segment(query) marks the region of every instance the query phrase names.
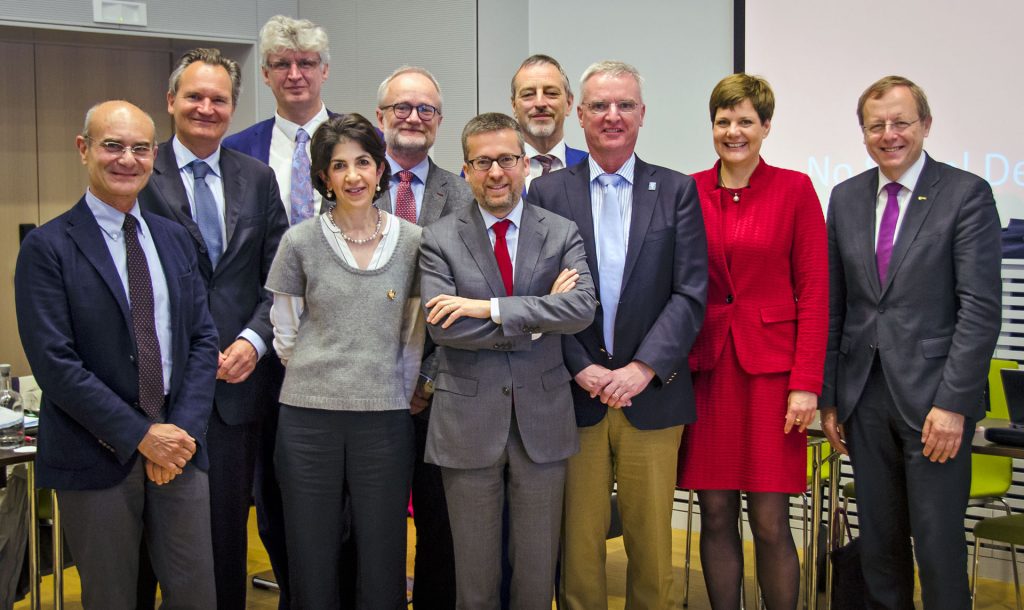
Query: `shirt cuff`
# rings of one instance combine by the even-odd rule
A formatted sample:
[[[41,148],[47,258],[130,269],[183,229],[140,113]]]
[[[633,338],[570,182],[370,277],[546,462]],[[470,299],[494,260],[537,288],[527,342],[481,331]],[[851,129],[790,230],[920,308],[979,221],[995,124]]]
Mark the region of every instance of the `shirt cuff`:
[[[249,341],[257,351],[258,360],[263,357],[267,350],[266,344],[256,332],[246,328],[239,333],[238,337]]]
[[[500,325],[502,324],[498,301],[500,300],[497,298],[490,298],[490,316],[492,321],[496,324]]]

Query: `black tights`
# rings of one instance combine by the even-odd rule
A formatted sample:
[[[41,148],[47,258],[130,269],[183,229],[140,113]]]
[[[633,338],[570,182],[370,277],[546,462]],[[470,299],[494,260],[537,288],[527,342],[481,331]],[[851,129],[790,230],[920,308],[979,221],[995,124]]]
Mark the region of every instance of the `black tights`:
[[[767,608],[771,610],[792,610],[796,608],[799,594],[799,563],[793,538],[789,528],[789,495],[780,493],[747,493],[750,525],[754,536],[757,574]],[[733,490],[702,490],[697,492],[701,509],[700,555],[704,577],[712,608],[716,610],[736,609],[740,607],[740,584],[743,572],[743,549],[738,527],[740,508],[740,492]]]

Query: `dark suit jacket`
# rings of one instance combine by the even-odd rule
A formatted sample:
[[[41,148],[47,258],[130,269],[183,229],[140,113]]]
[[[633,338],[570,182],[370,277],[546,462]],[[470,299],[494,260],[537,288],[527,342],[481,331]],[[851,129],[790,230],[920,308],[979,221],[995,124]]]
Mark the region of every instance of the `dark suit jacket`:
[[[583,244],[573,224],[550,212],[525,204],[520,224],[512,295],[507,296],[479,207],[475,204],[425,227],[421,244],[421,292],[424,304],[441,293],[475,299],[499,298],[501,326],[488,319],[462,318],[446,329],[434,324],[427,327],[438,348],[438,372],[426,448],[426,462],[453,468],[480,468],[494,464],[505,449],[509,433],[514,398],[517,423],[527,455],[537,464],[563,460],[578,451],[578,436],[573,415],[570,375],[563,360],[561,335],[580,331],[592,322],[596,301],[594,285],[587,266]],[[548,295],[555,279],[563,268],[577,268],[580,274],[576,287],[568,293]],[[544,333],[534,341],[532,333]]]
[[[238,151],[253,157],[265,163],[269,163],[269,150],[276,117],[271,118],[257,123],[239,132],[225,138],[222,142],[223,147]],[[327,110],[330,118],[344,116]],[[383,140],[383,136],[378,128],[378,134]]]
[[[36,468],[39,486],[66,490],[107,488],[121,482],[135,463],[138,445],[152,424],[138,406],[138,370],[128,299],[98,224],[83,198],[70,210],[30,233],[20,247],[15,276],[16,310],[20,335],[29,363],[43,393]],[[172,370],[166,418],[196,439],[198,448],[191,463],[204,470],[208,467],[205,434],[213,399],[213,385],[217,362],[216,331],[209,314],[195,251],[185,230],[155,215],[143,213],[160,257],[169,292],[172,336]]]
[[[928,158],[907,207],[894,245],[885,286],[879,285],[875,253],[875,221],[879,171],[873,168],[836,186],[831,195],[827,221],[830,271],[830,316],[823,406],[837,406],[839,422],[845,421],[857,406],[877,352],[895,403],[908,424],[919,431],[932,405],[976,419],[983,417],[982,391],[1001,323],[1000,224],[990,186],[979,177]]]
[[[243,329],[250,328],[262,338],[272,356],[273,331],[269,319],[271,296],[263,287],[282,235],[287,228],[287,219],[273,171],[266,165],[244,154],[222,147],[220,161],[224,187],[227,242],[216,269],[212,268],[200,230],[191,217],[189,203],[171,143],[161,145],[150,182],[138,197],[143,209],[177,221],[187,229],[198,252],[199,266],[209,294],[209,306],[219,334],[221,351],[233,343]],[[276,408],[281,374],[276,357],[264,357],[246,381],[238,384],[217,381],[215,407],[226,423],[234,425],[255,420],[269,409]]]
[[[473,194],[467,182],[462,178],[437,166],[432,159],[428,158],[429,168],[425,185],[422,206],[417,218],[417,225],[425,227],[447,214],[475,203]],[[389,190],[383,192],[375,202],[377,207],[391,214],[393,207]]]
[[[653,381],[622,411],[637,429],[658,429],[693,422],[696,414],[687,356],[703,322],[707,284],[707,245],[698,192],[692,178],[666,168],[650,165],[636,158],[632,213],[620,301],[615,322],[615,355],[609,358],[604,348],[602,309],[599,304],[594,322],[586,330],[564,340],[566,362],[572,375],[595,363],[614,369],[640,359],[657,373]],[[532,181],[528,201],[575,221],[582,236],[596,286],[600,286],[590,192],[589,162],[583,162]],[[578,426],[591,426],[603,420],[607,407],[574,383],[573,388]]]

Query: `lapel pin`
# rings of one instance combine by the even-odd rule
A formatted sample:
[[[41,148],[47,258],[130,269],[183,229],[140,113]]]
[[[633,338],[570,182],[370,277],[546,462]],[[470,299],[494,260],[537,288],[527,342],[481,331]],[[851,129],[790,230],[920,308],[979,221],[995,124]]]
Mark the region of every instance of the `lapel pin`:
[[[657,186],[657,183],[652,181],[653,182],[649,182],[648,186],[648,190],[651,191],[655,191]]]
[[[922,201],[927,200],[927,197],[922,195],[917,196],[917,200]]]
[[[387,291],[387,296],[390,300],[394,300],[396,297],[396,291],[393,289],[391,289]]]

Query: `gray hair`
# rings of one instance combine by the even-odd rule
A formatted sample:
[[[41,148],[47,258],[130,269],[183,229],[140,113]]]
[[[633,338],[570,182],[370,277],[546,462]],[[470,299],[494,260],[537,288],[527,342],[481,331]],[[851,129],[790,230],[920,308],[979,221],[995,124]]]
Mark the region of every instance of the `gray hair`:
[[[156,137],[156,131],[155,122],[149,114],[126,100],[117,99],[99,102],[95,104],[87,110],[85,117],[81,134],[84,137],[90,137],[90,127],[94,113],[99,107],[109,103],[124,103],[137,109],[148,119],[154,134],[154,144]]]
[[[169,92],[173,98],[177,94],[182,74],[190,65],[198,61],[209,65],[223,67],[227,72],[231,81],[232,107],[237,106],[241,90],[241,71],[237,62],[222,55],[219,49],[213,48],[197,48],[186,52],[180,59],[169,77]]]
[[[513,76],[511,83],[511,95],[514,100],[516,93],[516,78],[523,69],[531,66],[540,65],[552,65],[557,69],[563,80],[563,86],[567,97],[573,97],[569,79],[563,68],[557,60],[550,56],[543,54],[534,54],[524,60]]]
[[[590,65],[584,72],[580,80],[580,87],[582,91],[587,81],[591,78],[598,75],[603,75],[611,77],[619,77],[627,75],[632,76],[636,82],[639,90],[641,99],[637,101],[642,101],[644,80],[637,68],[627,63],[614,60],[603,60]]]
[[[310,52],[318,52],[323,65],[329,65],[330,61],[329,40],[325,30],[311,21],[304,19],[295,19],[282,15],[277,15],[270,18],[260,30],[259,43],[262,64],[268,67],[268,58],[270,54],[285,51]]]
[[[424,68],[415,66],[404,65],[398,68],[382,81],[378,88],[377,95],[377,104],[378,108],[382,106],[387,92],[387,88],[394,79],[403,74],[412,73],[423,75],[431,81],[437,90],[439,101],[439,112],[443,103],[443,96],[440,85],[432,73]]]
[[[469,161],[468,138],[480,134],[508,130],[513,130],[516,134],[521,154],[525,151],[525,143],[522,130],[518,122],[506,114],[494,112],[480,114],[474,117],[467,123],[462,132],[461,141],[465,161]]]

